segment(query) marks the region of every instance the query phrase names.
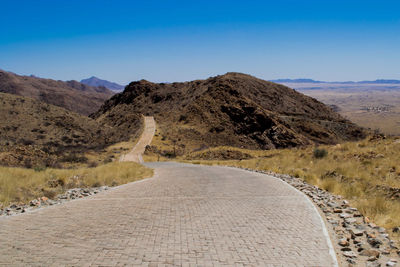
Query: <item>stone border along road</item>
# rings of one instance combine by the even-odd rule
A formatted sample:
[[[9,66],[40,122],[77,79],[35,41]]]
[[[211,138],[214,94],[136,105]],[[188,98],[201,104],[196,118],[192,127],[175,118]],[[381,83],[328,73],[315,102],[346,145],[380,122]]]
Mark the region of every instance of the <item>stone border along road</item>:
[[[144,130],[138,142],[137,143],[129,153],[125,154],[120,157],[119,161],[131,161],[140,163],[144,163],[143,162],[142,154],[144,153],[146,146],[151,144],[152,139],[155,133],[156,126],[155,124],[154,117],[146,116],[144,118]]]
[[[0,265],[59,266],[81,266],[85,265],[120,266],[256,266],[337,266],[336,259],[330,247],[329,237],[324,234],[324,225],[317,211],[304,194],[278,179],[264,174],[226,167],[215,167],[173,163],[145,163],[149,167],[155,168],[155,177],[120,186],[96,195],[27,213],[14,216],[0,218]]]

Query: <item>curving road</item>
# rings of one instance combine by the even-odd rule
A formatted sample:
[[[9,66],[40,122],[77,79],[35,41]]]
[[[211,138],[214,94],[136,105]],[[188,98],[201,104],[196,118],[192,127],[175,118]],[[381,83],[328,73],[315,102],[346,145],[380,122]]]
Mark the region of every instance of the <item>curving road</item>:
[[[94,196],[81,199],[20,215],[0,218],[0,265],[67,266],[219,266],[336,266],[334,252],[329,248],[330,240],[324,233],[324,226],[316,209],[303,194],[280,180],[267,175],[226,167],[214,167],[173,163],[146,163],[156,171],[153,178],[124,185]]]
[[[155,132],[156,127],[154,117],[150,116],[145,116],[144,119],[144,129],[142,134],[140,138],[136,144],[130,152],[121,156],[119,160],[120,161],[131,161],[141,163],[143,163],[143,160],[142,155],[144,152],[147,145],[150,145]]]

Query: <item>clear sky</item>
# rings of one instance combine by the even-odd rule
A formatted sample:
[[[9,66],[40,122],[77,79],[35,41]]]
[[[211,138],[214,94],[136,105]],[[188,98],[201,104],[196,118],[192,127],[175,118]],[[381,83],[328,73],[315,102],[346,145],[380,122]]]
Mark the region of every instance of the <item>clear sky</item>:
[[[6,70],[25,75],[33,74],[42,77],[65,80],[86,78],[93,75],[123,84],[143,78],[155,82],[183,81],[203,78],[232,71],[248,73],[264,79],[289,78],[310,78],[329,81],[340,80],[371,80],[379,78],[400,79],[400,1],[382,0],[378,1],[326,0],[221,1],[215,0],[184,1],[164,0],[159,1],[145,0],[138,1],[74,0],[0,0],[0,68]]]

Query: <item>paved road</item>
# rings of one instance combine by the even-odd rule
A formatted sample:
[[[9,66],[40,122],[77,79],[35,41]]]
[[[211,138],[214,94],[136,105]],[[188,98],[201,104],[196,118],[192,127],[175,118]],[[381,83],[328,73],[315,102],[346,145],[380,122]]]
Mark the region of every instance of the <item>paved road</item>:
[[[140,163],[143,163],[142,154],[144,153],[146,145],[150,145],[155,132],[156,127],[155,123],[154,118],[149,116],[150,117],[144,117],[144,130],[138,142],[137,143],[130,152],[121,156],[119,161],[132,161]]]
[[[60,266],[66,265],[85,266],[95,265],[110,266],[295,266],[334,266],[334,261],[329,251],[328,240],[323,233],[323,227],[318,213],[305,196],[280,180],[266,175],[225,167],[212,167],[171,163],[149,163],[145,165],[155,168],[155,177],[121,186],[94,196],[39,210],[35,212],[0,219],[0,264],[9,265]]]

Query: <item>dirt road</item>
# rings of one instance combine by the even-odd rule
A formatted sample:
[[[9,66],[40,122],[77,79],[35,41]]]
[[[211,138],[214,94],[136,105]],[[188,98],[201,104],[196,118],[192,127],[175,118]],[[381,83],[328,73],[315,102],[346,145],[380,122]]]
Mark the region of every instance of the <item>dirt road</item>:
[[[145,151],[145,147],[150,144],[154,135],[156,127],[155,122],[153,117],[147,116],[148,117],[144,117],[144,129],[142,134],[138,142],[137,143],[129,153],[125,154],[120,157],[119,161],[131,161],[141,163],[143,163],[142,155]]]

